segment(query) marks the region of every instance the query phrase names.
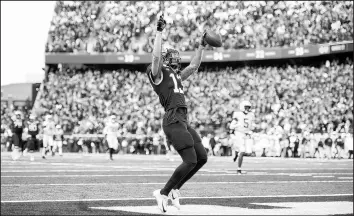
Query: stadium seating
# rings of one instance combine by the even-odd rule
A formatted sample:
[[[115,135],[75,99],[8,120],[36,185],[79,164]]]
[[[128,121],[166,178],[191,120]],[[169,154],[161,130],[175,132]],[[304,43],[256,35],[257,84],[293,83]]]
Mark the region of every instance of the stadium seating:
[[[196,42],[202,30],[209,28],[214,29],[218,27],[222,36],[224,44],[221,50],[245,49],[251,48],[299,46],[309,44],[314,44],[349,40],[353,40],[353,3],[349,1],[334,2],[330,1],[265,1],[245,2],[241,1],[211,2],[200,1],[188,2],[164,1],[164,12],[167,23],[165,42],[181,51],[194,50]],[[161,6],[159,2],[112,1],[108,2],[91,1],[85,2],[75,2],[59,1],[56,8],[50,31],[46,48],[46,52],[82,52],[95,53],[118,52],[132,52],[136,53],[151,52],[157,16],[161,15]]]
[[[210,129],[225,128],[230,121],[232,111],[238,109],[237,105],[241,99],[249,99],[254,106],[256,118],[256,131],[265,132],[276,125],[280,125],[289,132],[293,130],[300,132],[305,129],[314,132],[321,132],[326,124],[330,122],[334,123],[334,128],[348,120],[352,123],[353,91],[353,62],[348,59],[346,63],[328,62],[319,67],[309,66],[295,66],[287,65],[283,67],[269,66],[265,67],[255,66],[218,68],[207,68],[195,74],[183,84],[189,111],[190,121],[198,128]],[[98,132],[102,132],[104,121],[107,115],[114,113],[118,115],[125,130],[134,134],[138,129],[154,131],[160,129],[160,120],[164,112],[144,73],[125,69],[113,70],[99,68],[86,68],[78,69],[63,69],[50,72],[39,102],[40,106],[47,111],[53,111],[59,122],[64,126],[64,130],[71,131],[77,123],[88,120],[96,122],[98,126]]]

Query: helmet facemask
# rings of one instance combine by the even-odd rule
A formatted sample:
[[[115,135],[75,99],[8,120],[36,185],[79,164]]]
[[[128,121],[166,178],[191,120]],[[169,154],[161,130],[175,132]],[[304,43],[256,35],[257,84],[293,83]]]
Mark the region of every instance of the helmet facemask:
[[[167,49],[167,52],[165,52],[161,55],[163,55],[163,60],[165,64],[166,64],[174,70],[180,71],[181,62],[180,64],[181,60],[181,59],[177,50],[171,49]]]

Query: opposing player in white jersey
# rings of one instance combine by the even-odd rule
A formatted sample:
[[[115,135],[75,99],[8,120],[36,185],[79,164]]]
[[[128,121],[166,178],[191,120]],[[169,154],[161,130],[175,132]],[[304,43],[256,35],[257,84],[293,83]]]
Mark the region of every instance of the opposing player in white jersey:
[[[47,115],[45,120],[43,123],[43,145],[42,154],[42,158],[45,159],[45,155],[47,150],[51,151],[50,147],[53,146],[53,137],[55,130],[55,123],[53,119],[52,115]]]
[[[110,155],[110,160],[113,160],[113,154],[118,148],[118,134],[119,124],[115,115],[111,115],[107,122],[105,127],[103,131],[105,135],[105,138],[108,144]]]
[[[62,149],[64,136],[64,132],[60,125],[58,124],[56,127],[56,129],[53,136],[54,141],[52,142],[54,143],[53,146],[53,153],[55,153],[58,148],[59,155],[62,156]]]
[[[231,135],[232,147],[233,152],[235,155],[234,161],[238,160],[237,163],[238,163],[237,174],[244,174],[241,171],[242,161],[243,163],[243,157],[246,153],[250,154],[249,150],[250,148],[249,143],[252,142],[251,136],[252,134],[254,114],[251,111],[251,103],[248,101],[242,101],[240,104],[240,111],[234,112],[232,121],[230,125],[230,130],[234,130],[234,134]]]

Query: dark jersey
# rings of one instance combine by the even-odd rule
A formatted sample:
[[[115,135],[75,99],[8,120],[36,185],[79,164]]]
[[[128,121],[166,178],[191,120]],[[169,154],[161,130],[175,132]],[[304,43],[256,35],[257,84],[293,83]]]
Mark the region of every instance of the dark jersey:
[[[12,121],[11,127],[11,131],[16,134],[21,135],[23,133],[24,123],[22,119],[16,119]]]
[[[173,123],[179,120],[187,122],[187,106],[185,101],[185,97],[183,89],[182,82],[180,75],[175,72],[174,70],[167,66],[163,65],[161,68],[162,75],[162,80],[158,82],[155,82],[152,76],[151,71],[151,65],[149,65],[147,69],[147,73],[150,82],[154,90],[158,96],[161,104],[163,106],[166,113],[164,117],[164,124],[168,124]],[[184,108],[182,109],[176,109],[178,108]]]
[[[35,121],[33,122],[28,122],[28,134],[32,136],[32,137],[36,137],[34,136],[38,135],[39,131],[39,123]]]
[[[336,144],[340,147],[344,147],[344,140],[341,138],[337,138],[335,142],[336,142]]]

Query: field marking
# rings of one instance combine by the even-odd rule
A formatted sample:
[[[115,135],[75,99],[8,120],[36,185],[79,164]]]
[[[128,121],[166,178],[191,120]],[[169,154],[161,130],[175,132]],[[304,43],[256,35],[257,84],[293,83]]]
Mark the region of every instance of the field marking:
[[[352,214],[353,203],[348,201],[335,201],[330,202],[292,202],[270,203],[249,203],[252,205],[258,205],[258,208],[251,208],[234,206],[212,205],[184,205],[179,211],[175,208],[168,208],[167,212],[163,213],[155,206],[150,205],[146,206],[113,206],[93,207],[89,207],[92,209],[104,210],[119,211],[129,212],[134,214],[139,213],[147,215],[155,214],[164,215],[215,215],[216,213],[222,215],[296,215],[323,215],[346,214]],[[270,206],[276,208],[264,209],[264,206]]]
[[[278,198],[299,197],[334,197],[349,196],[353,196],[353,194],[314,194],[312,195],[275,195],[253,196],[222,196],[200,197],[183,197],[183,199],[229,199],[248,198]],[[1,200],[1,203],[22,203],[41,202],[80,202],[87,201],[85,202],[94,201],[128,201],[149,200],[155,200],[155,198],[150,197],[147,197],[143,198],[117,198],[95,199],[83,199],[61,200],[9,200],[5,201]]]
[[[314,178],[334,178],[334,176],[311,176]]]
[[[154,185],[167,184],[164,182],[143,182],[139,183],[129,182],[124,182],[122,183],[55,183],[43,184],[45,183],[39,184],[2,184],[1,187],[18,187],[37,186],[93,186],[114,185]],[[205,184],[257,184],[277,184],[298,183],[352,183],[354,182],[349,180],[347,181],[340,181],[335,180],[331,181],[261,181],[239,182],[235,181],[231,182],[230,181],[220,182],[188,182],[185,184],[198,184],[196,185]]]
[[[353,177],[337,177],[340,179],[353,179]]]
[[[1,178],[42,178],[40,177],[47,178],[55,178],[59,177],[63,178],[80,177],[152,177],[167,176],[171,176],[171,173],[141,174],[93,174],[89,175],[73,174],[66,175],[64,170],[64,174],[56,175],[1,175]],[[252,173],[247,173],[247,176],[285,176],[296,177],[294,176],[303,177],[310,177],[313,175],[326,175],[330,174],[335,175],[354,175],[351,173],[311,173],[307,174],[297,173],[254,173],[250,172]],[[219,172],[221,173],[198,173],[197,176],[238,176],[237,172],[232,173],[228,172],[227,173],[223,173]],[[116,171],[119,172],[127,172],[125,171]]]

